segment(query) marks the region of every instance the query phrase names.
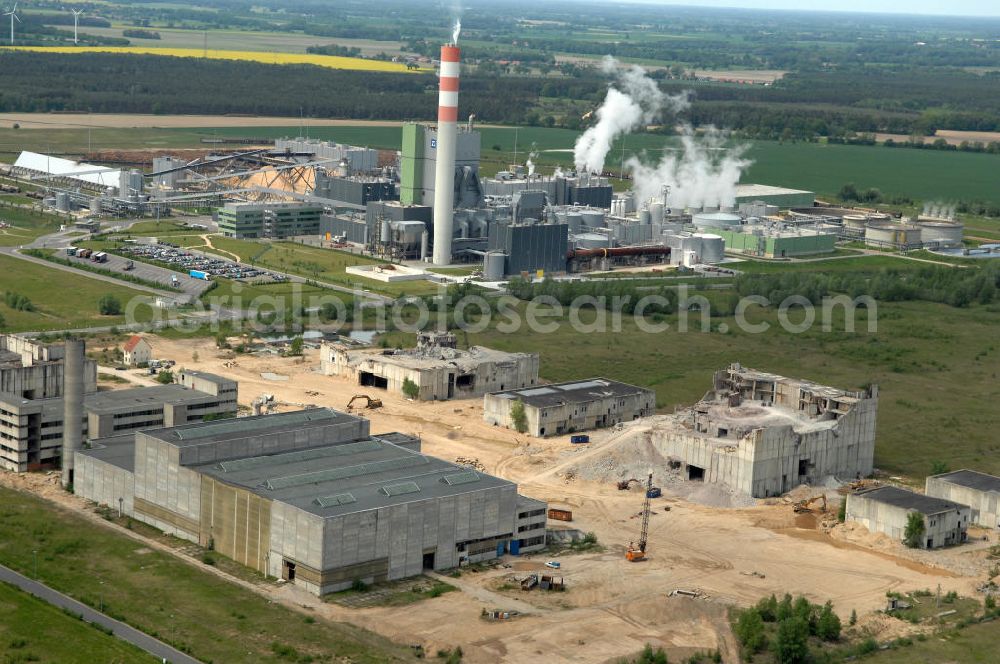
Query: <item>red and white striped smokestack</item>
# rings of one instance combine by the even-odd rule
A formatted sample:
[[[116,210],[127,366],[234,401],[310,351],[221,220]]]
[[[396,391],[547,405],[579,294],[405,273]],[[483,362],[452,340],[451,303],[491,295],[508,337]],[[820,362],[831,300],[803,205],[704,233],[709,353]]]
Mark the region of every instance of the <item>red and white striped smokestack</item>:
[[[441,64],[439,82],[439,101],[437,135],[434,205],[434,228],[433,261],[434,265],[447,265],[451,263],[452,257],[454,194],[458,110],[458,99],[460,64],[460,50],[455,44],[446,44],[441,47]]]

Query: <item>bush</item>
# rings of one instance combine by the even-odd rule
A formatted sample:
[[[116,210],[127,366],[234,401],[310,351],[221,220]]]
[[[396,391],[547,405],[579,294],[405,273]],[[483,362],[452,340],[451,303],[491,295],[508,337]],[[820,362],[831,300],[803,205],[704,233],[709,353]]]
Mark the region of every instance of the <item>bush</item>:
[[[808,661],[809,656],[808,641],[810,629],[807,621],[798,616],[795,616],[782,621],[779,625],[773,648],[779,664],[803,664]]]
[[[765,633],[764,622],[758,609],[751,608],[741,612],[734,629],[735,635],[744,648],[744,653],[750,656],[767,648],[767,638]]]
[[[523,434],[528,430],[527,418],[523,401],[519,399],[512,403],[510,410],[510,417],[516,431]]]
[[[110,294],[105,294],[98,302],[98,308],[101,315],[120,315],[122,312],[122,305],[118,298]]]
[[[825,641],[835,641],[839,640],[842,626],[839,618],[833,611],[831,602],[828,601],[823,607],[817,620],[816,636]]]
[[[415,400],[419,397],[419,386],[407,376],[402,385],[402,392],[407,398]]]
[[[36,309],[28,297],[18,293],[7,291],[4,295],[4,303],[10,308],[16,311],[32,312],[37,310]]]
[[[924,518],[922,514],[918,512],[909,513],[904,531],[904,541],[907,546],[911,548],[920,548],[923,544],[923,538],[925,530]]]
[[[172,372],[168,370],[163,370],[158,373],[156,380],[162,384],[172,384],[174,381],[174,377]]]
[[[352,581],[351,590],[358,592],[364,592],[368,590],[368,585],[362,580],[359,578]]]

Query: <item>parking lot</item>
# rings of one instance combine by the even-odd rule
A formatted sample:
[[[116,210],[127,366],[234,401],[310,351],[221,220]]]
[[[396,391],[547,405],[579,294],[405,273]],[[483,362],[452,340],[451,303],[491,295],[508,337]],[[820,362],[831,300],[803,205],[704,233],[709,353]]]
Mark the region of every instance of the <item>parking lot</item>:
[[[256,283],[286,281],[287,277],[220,257],[184,250],[170,243],[161,242],[156,244],[127,244],[117,251],[138,260],[150,260],[177,266],[186,279],[191,270],[201,271],[212,277],[218,277],[237,280],[248,280]]]

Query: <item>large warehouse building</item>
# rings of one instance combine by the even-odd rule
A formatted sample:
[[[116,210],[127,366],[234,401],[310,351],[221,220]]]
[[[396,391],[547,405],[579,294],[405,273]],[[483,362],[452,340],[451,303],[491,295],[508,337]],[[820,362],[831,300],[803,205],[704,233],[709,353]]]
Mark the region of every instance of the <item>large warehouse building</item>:
[[[1000,477],[994,476],[971,470],[959,470],[939,475],[931,476],[926,479],[926,495],[949,500],[971,507],[971,522],[989,528],[1000,528]]]
[[[418,387],[417,400],[440,400],[481,397],[490,392],[527,387],[538,382],[539,358],[537,354],[504,352],[483,347],[473,347],[467,350],[457,349],[455,335],[448,333],[420,333],[416,348],[399,350],[353,350],[337,344],[323,344],[320,350],[323,374],[349,377],[363,387],[373,387],[403,394],[403,386],[408,380]]]
[[[884,486],[848,495],[846,506],[846,521],[863,524],[869,531],[883,533],[898,541],[904,540],[909,515],[914,512],[922,514],[924,529],[918,547],[929,549],[958,544],[965,541],[970,518],[970,507],[956,502],[924,495],[896,487]]]
[[[355,580],[384,581],[494,558],[505,552],[519,553],[541,549],[545,543],[545,503],[520,496],[514,483],[422,454],[419,439],[402,434],[369,435],[369,420],[327,409],[309,410],[138,432],[130,439],[122,437],[76,452],[76,492],[85,498],[108,505],[174,535],[201,544],[268,575],[283,578],[319,595],[349,587]]]
[[[651,444],[690,480],[718,483],[754,497],[764,497],[780,495],[803,483],[815,484],[829,476],[853,479],[869,475],[873,469],[878,388],[873,385],[862,391],[847,391],[746,368],[737,363],[715,374],[713,389],[698,403],[669,417],[665,424],[657,424],[652,433]]]
[[[484,398],[484,419],[487,423],[516,429],[511,410],[517,401],[523,404],[527,427],[526,433],[538,437],[557,435],[610,426],[653,414],[655,410],[655,393],[651,390],[601,378],[547,385],[488,394]]]

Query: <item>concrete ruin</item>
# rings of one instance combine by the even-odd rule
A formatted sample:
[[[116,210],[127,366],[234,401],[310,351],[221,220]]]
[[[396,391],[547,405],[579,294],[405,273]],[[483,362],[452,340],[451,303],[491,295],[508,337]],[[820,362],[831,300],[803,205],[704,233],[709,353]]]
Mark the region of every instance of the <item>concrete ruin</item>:
[[[903,541],[910,513],[922,514],[924,525],[923,533],[919,540],[919,548],[929,549],[958,544],[965,541],[970,518],[970,507],[953,501],[925,495],[897,487],[884,486],[847,495],[845,521],[860,523],[870,531],[883,533],[898,541]]]
[[[861,391],[847,391],[746,368],[735,363],[714,375],[714,387],[700,402],[669,417],[650,433],[650,442],[668,462],[672,470],[681,472],[688,480],[717,483],[757,498],[780,495],[803,483],[816,484],[831,476],[843,479],[854,479],[869,475],[873,469],[878,387],[872,385]]]
[[[519,400],[524,406],[528,434],[537,437],[551,436],[606,427],[651,415],[655,410],[655,393],[651,390],[602,378],[547,385],[487,394],[484,398],[484,419],[486,423],[516,429],[511,413],[512,405]]]
[[[532,386],[538,383],[539,355],[532,353],[512,353],[476,346],[464,350],[458,348],[453,333],[419,333],[416,347],[409,349],[354,350],[338,344],[324,343],[321,348],[322,372],[327,375],[343,376],[355,381],[361,388],[377,388],[404,395],[403,386],[407,379],[418,387],[417,399],[428,401],[482,397],[487,393]]]
[[[925,491],[927,495],[956,502],[971,507],[971,522],[987,528],[1000,528],[1000,477],[976,471],[964,469],[943,474],[927,477]]]

